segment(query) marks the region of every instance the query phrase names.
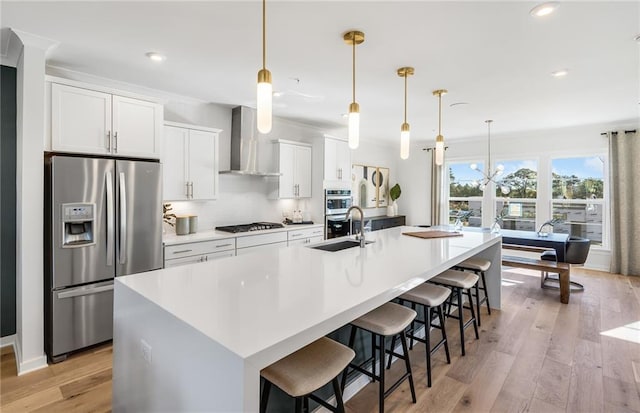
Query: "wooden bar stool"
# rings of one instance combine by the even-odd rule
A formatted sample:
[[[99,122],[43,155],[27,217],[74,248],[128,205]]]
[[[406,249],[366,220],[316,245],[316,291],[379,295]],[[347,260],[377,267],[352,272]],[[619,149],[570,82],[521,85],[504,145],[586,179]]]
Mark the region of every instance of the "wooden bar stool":
[[[424,321],[416,319],[412,322],[408,335],[411,339],[410,348],[412,348],[414,339],[425,344],[426,361],[427,369],[427,386],[431,387],[432,383],[431,366],[431,357],[440,347],[444,346],[448,365],[451,363],[445,327],[445,322],[442,309],[444,303],[451,294],[451,290],[442,286],[426,283],[418,286],[398,297],[401,305],[406,301],[411,303],[413,310],[417,304],[423,306],[423,313]],[[431,327],[441,330],[442,338],[432,349],[430,339],[430,332]],[[415,323],[422,323],[425,327],[425,338],[415,336]],[[436,325],[432,324],[432,309],[437,315],[439,324]],[[395,336],[392,342],[392,348],[395,348]],[[388,363],[388,369],[391,364],[391,356]]]
[[[351,324],[351,332],[349,342],[349,347],[353,347],[357,329],[359,328],[372,334],[372,356],[359,365],[350,363],[343,373],[341,389],[345,387],[348,372],[350,368],[358,371],[379,382],[379,412],[384,413],[384,399],[403,382],[408,379],[413,403],[417,403],[407,344],[405,330],[415,318],[417,313],[413,310],[399,304],[388,302],[355,320]],[[392,385],[385,391],[385,354],[395,356],[405,361],[406,371],[399,380]],[[385,339],[390,336],[400,336],[403,350],[403,355],[394,352],[394,348],[386,350]],[[379,375],[376,375],[376,349],[378,363]],[[371,372],[363,367],[371,362]]]
[[[479,339],[477,324],[473,302],[473,297],[471,290],[480,278],[476,274],[464,271],[452,270],[448,270],[429,280],[432,282],[451,288],[453,292],[448,301],[449,304],[447,313],[447,317],[458,319],[459,323],[461,344],[461,355],[465,356],[465,349],[464,330],[473,323],[476,339]],[[456,305],[458,308],[458,316],[451,315],[451,305],[453,305],[453,298],[455,294],[456,300]],[[463,291],[467,295],[469,302],[469,306],[465,307],[462,299]],[[464,322],[464,309],[469,309],[471,314],[468,321]]]
[[[355,352],[342,344],[328,338],[322,337],[316,341],[272,364],[261,371],[261,375],[265,380],[260,402],[260,413],[265,413],[267,406],[271,385],[274,384],[295,399],[295,413],[303,413],[303,406],[309,413],[308,399],[310,398],[333,412],[344,413],[344,408],[341,389],[337,377],[355,357]],[[332,406],[325,401],[311,394],[332,381],[337,406]]]
[[[476,283],[475,288],[475,293],[478,325],[481,326],[481,319],[480,308],[482,304],[486,302],[488,314],[491,315],[491,309],[486,287],[486,282],[485,273],[491,266],[491,261],[479,258],[469,258],[454,267],[464,270],[471,271],[480,276],[481,282]],[[484,296],[480,299],[479,290],[483,290]]]

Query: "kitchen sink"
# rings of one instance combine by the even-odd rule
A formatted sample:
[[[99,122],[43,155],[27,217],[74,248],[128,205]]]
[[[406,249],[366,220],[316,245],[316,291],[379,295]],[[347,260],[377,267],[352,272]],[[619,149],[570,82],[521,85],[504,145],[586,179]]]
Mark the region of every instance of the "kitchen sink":
[[[345,240],[347,241],[342,241],[334,243],[319,245],[310,247],[310,248],[323,250],[326,251],[335,252],[350,248],[356,247],[360,247],[360,241],[350,240]],[[364,241],[368,244],[373,243],[373,241]]]

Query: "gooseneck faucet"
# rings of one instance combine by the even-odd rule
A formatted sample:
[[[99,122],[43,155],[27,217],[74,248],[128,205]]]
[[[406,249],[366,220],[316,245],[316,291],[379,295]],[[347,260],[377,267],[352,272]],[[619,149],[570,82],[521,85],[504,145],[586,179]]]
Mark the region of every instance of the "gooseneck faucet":
[[[355,210],[359,211],[360,215],[360,232],[359,236],[360,244],[360,248],[364,248],[366,244],[364,233],[364,213],[361,207],[354,205],[347,210],[345,217],[345,221],[348,218],[352,210],[356,209]],[[356,235],[356,239],[358,239],[358,235]]]

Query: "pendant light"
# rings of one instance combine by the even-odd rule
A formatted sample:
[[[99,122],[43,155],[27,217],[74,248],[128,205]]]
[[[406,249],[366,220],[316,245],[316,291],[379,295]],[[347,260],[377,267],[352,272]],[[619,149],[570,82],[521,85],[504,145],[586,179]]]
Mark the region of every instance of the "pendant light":
[[[436,138],[435,155],[435,161],[436,165],[441,166],[444,161],[444,138],[441,133],[441,101],[442,95],[448,93],[447,89],[440,89],[432,92],[434,96],[438,96],[439,103],[438,104],[439,109],[438,112],[438,134]]]
[[[343,38],[346,43],[352,46],[352,102],[349,106],[348,121],[348,144],[351,149],[356,149],[359,144],[359,128],[360,116],[359,105],[356,101],[355,96],[355,76],[356,72],[355,65],[356,60],[355,55],[356,45],[360,44],[364,42],[364,33],[360,31],[351,31],[344,33]]]
[[[257,96],[257,128],[260,133],[266,134],[270,132],[272,128],[272,98],[273,94],[272,79],[270,71],[266,69],[266,0],[262,0],[262,7],[262,69],[258,71]]]
[[[497,177],[503,173],[505,167],[501,164],[498,164],[494,172],[490,174],[486,173],[475,163],[473,163],[469,167],[483,175],[482,181],[474,181],[474,184],[478,186],[482,191],[492,182],[499,188],[504,195],[510,194],[511,189],[507,183],[501,183],[497,181]],[[485,120],[488,130],[487,134],[488,138],[488,157],[487,172],[492,165],[491,160],[491,143],[490,138],[491,124],[494,120]]]
[[[401,159],[408,159],[410,150],[410,126],[407,122],[407,80],[408,76],[413,75],[415,71],[413,67],[402,67],[397,70],[397,75],[404,78],[404,121],[401,126],[400,145],[400,155]]]

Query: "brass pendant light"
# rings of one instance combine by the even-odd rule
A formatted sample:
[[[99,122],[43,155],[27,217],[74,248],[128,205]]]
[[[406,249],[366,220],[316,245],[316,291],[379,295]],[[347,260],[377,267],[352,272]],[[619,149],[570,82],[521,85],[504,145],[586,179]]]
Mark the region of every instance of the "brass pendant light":
[[[265,134],[269,133],[272,128],[272,96],[273,94],[272,79],[270,71],[266,69],[266,0],[262,0],[262,48],[263,52],[262,59],[262,69],[258,71],[257,96],[257,127],[259,132]]]
[[[351,149],[356,149],[359,144],[359,120],[360,116],[359,109],[359,105],[356,101],[355,96],[355,86],[356,76],[355,61],[356,63],[355,55],[356,45],[360,44],[364,42],[364,33],[360,31],[351,31],[344,33],[343,38],[346,43],[352,46],[352,102],[349,106],[348,123],[348,144]]]
[[[413,75],[415,71],[413,67],[402,67],[397,70],[397,75],[404,78],[404,121],[401,126],[400,147],[400,155],[401,159],[408,159],[409,155],[410,141],[410,126],[407,122],[407,80],[408,76]]]
[[[435,155],[435,161],[436,165],[441,166],[444,161],[444,138],[441,133],[441,103],[442,95],[449,92],[445,89],[439,89],[432,92],[434,96],[438,96],[439,103],[438,104],[439,109],[438,112],[438,134],[436,138]]]

